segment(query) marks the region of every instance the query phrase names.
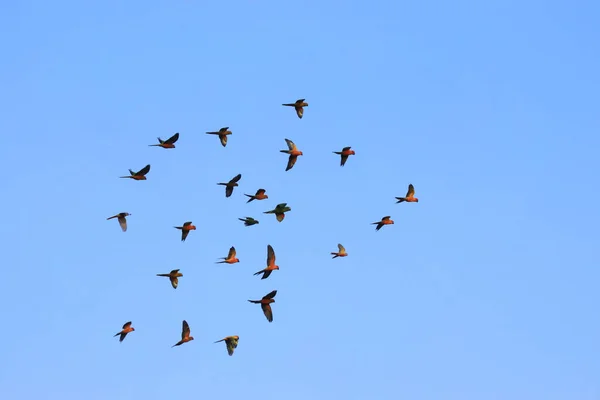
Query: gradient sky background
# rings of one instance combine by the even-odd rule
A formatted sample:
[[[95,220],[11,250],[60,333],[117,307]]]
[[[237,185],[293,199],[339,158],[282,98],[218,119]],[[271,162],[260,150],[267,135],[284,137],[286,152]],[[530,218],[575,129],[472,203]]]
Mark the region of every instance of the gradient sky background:
[[[583,400],[600,398],[598,210],[600,151],[598,105],[600,56],[598,50],[600,5],[592,1],[535,1],[205,2],[191,1],[5,2],[0,6],[0,45],[2,208],[3,287],[0,291],[0,399],[132,399],[201,398],[240,399]],[[274,247],[280,269],[263,282],[252,274],[265,266],[267,243]],[[258,299],[277,288],[273,324],[247,299]],[[285,137],[294,141],[305,155],[286,173]],[[261,213],[284,201],[293,209],[282,224]],[[204,132],[225,126],[234,131],[226,148]],[[310,103],[302,120],[281,104],[301,98]],[[239,173],[244,177],[230,199],[217,184]],[[184,274],[177,290],[155,275],[176,268]],[[419,204],[395,204],[394,196],[403,196],[409,183],[415,184]],[[175,151],[147,146],[176,132],[181,132]],[[127,233],[106,218],[123,210],[132,213]],[[176,348],[183,318],[189,322],[195,341]],[[174,226],[190,220],[199,227],[183,244]],[[147,182],[117,178],[151,163]],[[234,266],[215,264],[235,244],[241,262]],[[334,151],[350,145],[357,152],[342,169]],[[269,200],[247,204],[244,195],[261,187],[267,189]],[[218,339],[239,334],[240,343],[232,358]],[[123,343],[112,337],[130,319],[136,329]],[[396,223],[377,232],[370,223],[390,214]],[[349,258],[330,259],[338,241],[347,247]],[[246,229],[237,217],[256,216],[261,224]]]

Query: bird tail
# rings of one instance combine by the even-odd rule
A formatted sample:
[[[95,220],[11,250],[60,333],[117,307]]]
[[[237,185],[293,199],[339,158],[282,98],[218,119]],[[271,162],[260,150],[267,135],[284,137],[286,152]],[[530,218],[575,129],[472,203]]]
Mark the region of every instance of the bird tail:
[[[252,303],[257,304],[261,303],[261,301],[259,300],[247,300]]]
[[[248,203],[254,200],[255,198],[254,196],[246,194],[243,194],[248,197],[249,197],[249,200],[246,202]]]
[[[160,144],[154,144],[152,145],[147,145],[151,147],[154,146],[160,146]]]
[[[106,219],[109,220],[118,217],[116,215],[108,218]]]
[[[214,343],[218,343],[223,341],[226,339],[223,339],[219,340],[214,342]]]
[[[157,274],[157,276],[164,277],[168,277],[171,275],[167,274]]]
[[[343,153],[341,152],[337,152],[335,151],[332,153],[340,155]]]
[[[398,200],[396,204],[399,203],[406,201],[406,198],[402,197],[396,197],[397,201]]]
[[[264,269],[260,271],[258,271],[258,272],[253,274],[253,275],[257,275],[262,273],[266,271]]]
[[[184,227],[180,227],[174,226],[174,228],[182,230],[183,228]]]
[[[122,177],[118,177],[121,178],[131,178],[131,176],[120,176]]]
[[[337,257],[340,255],[336,253],[331,252],[333,253],[330,254],[335,256],[333,257],[332,258],[332,259]]]
[[[217,183],[217,185],[223,185],[227,186],[227,183]]]
[[[289,150],[280,150],[280,152],[284,153],[289,154]]]
[[[121,332],[119,332],[117,333],[112,337],[115,337],[121,334]]]
[[[293,103],[289,103],[285,104],[281,104],[284,106],[295,106],[295,104]]]
[[[213,134],[217,135],[220,133],[218,132],[206,132],[206,134]]]
[[[226,261],[220,261],[218,262],[214,262],[217,263],[226,263]]]

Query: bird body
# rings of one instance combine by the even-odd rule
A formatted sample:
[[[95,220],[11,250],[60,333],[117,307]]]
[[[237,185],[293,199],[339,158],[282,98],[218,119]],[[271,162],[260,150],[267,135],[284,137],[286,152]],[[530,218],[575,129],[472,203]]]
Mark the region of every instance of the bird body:
[[[145,175],[149,172],[151,167],[149,163],[148,165],[143,168],[137,172],[132,171],[134,170],[129,169],[130,175],[128,176],[122,176],[119,178],[128,178],[136,180],[145,180],[147,179]]]
[[[235,247],[232,246],[229,251],[228,256],[226,257],[220,258],[225,261],[220,261],[216,263],[226,263],[231,264],[239,262],[239,260],[240,259],[236,258],[236,251]]]
[[[298,150],[296,144],[295,146],[294,142],[286,138],[285,140],[288,146],[288,150],[280,150],[280,152],[284,153],[289,154],[288,162],[287,164],[286,171],[288,171],[293,168],[297,160],[298,156],[302,156],[303,152]]]
[[[126,212],[122,212],[118,214],[107,218],[107,220],[113,219],[114,218],[118,218],[118,221],[121,228],[123,232],[127,232],[127,224],[126,217],[131,215],[131,214]]]
[[[261,307],[265,316],[269,322],[273,322],[273,315],[272,310],[270,304],[275,302],[274,298],[277,294],[277,290],[273,290],[273,291],[264,296],[261,300],[247,300],[250,302],[256,304],[261,304]]]
[[[305,99],[300,99],[293,103],[286,103],[281,105],[285,106],[289,106],[294,107],[298,117],[300,120],[303,116],[303,111],[304,111],[303,107],[307,107],[308,105],[309,104],[305,102]]]
[[[221,143],[223,147],[226,147],[227,143],[227,136],[233,134],[231,133],[233,132],[229,131],[229,127],[224,127],[219,130],[220,131],[206,132],[206,134],[218,135]]]
[[[175,134],[166,140],[163,141],[160,137],[157,138],[159,142],[158,144],[153,144],[148,146],[156,146],[161,147],[167,149],[171,149],[175,148],[175,147],[174,143],[178,140],[179,136],[179,133],[175,133]]]
[[[415,191],[413,184],[409,184],[407,193],[405,197],[395,197],[398,201],[395,203],[408,202],[419,202],[419,198],[414,197]]]
[[[238,174],[229,181],[230,182],[224,183],[217,183],[217,185],[222,185],[226,186],[225,191],[226,197],[230,197],[232,195],[234,187],[235,187],[239,186],[237,182],[241,179],[242,175]]]
[[[342,257],[346,257],[348,255],[343,245],[342,244],[338,244],[338,252],[331,252],[332,258]]]
[[[244,218],[237,218],[241,221],[243,221],[245,226],[251,226],[257,224],[259,224],[259,221],[251,217],[248,217]]]
[[[190,328],[186,320],[183,320],[182,327],[182,329],[181,340],[171,347],[179,346],[187,342],[194,340],[194,336],[190,336]]]
[[[265,194],[266,190],[264,189],[258,189],[255,195],[251,195],[245,194],[245,196],[249,197],[249,200],[246,202],[248,203],[254,200],[261,200],[268,199],[268,195]]]
[[[239,339],[239,336],[235,335],[237,336],[229,336],[222,339],[214,342],[215,343],[217,343],[225,341],[227,349],[229,356],[233,355],[234,351],[237,347]]]
[[[186,239],[188,235],[191,230],[196,230],[196,227],[191,223],[193,222],[189,221],[183,224],[183,226],[177,227],[178,226],[173,227],[182,231],[181,241],[184,242]]]
[[[119,336],[120,334],[119,342],[121,342],[124,340],[128,333],[135,331],[135,330],[136,329],[131,326],[132,322],[130,321],[124,324],[121,331],[115,334],[113,337]]]
[[[282,222],[285,217],[285,212],[291,211],[291,207],[287,207],[287,203],[280,203],[272,210],[264,212],[262,213],[269,214],[275,214],[278,222]]]
[[[275,265],[275,263],[276,257],[273,249],[271,245],[268,245],[267,250],[268,253],[267,258],[267,267],[264,269],[253,274],[256,275],[263,273],[261,280],[269,277],[272,271],[277,270],[279,270],[279,266]]]
[[[392,218],[389,216],[384,216],[381,221],[375,222],[371,224],[377,224],[376,229],[376,231],[380,230],[384,225],[387,225],[394,224],[394,221],[390,219]]]
[[[167,277],[169,278],[173,288],[176,289],[178,286],[178,277],[182,277],[184,275],[183,274],[179,272],[179,269],[175,269],[170,272],[171,273],[165,274],[157,274],[157,276],[162,277]]]
[[[341,156],[341,159],[340,166],[344,166],[347,160],[350,155],[355,155],[355,151],[350,149],[352,148],[350,146],[342,148],[342,151],[338,152],[334,151],[333,153],[337,154]]]

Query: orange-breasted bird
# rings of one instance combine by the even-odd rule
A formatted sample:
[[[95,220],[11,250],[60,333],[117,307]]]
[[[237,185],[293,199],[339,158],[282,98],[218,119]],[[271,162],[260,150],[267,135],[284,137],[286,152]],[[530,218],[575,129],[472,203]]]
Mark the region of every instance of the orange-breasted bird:
[[[119,341],[121,342],[124,340],[128,333],[135,331],[135,330],[136,329],[131,326],[132,322],[130,321],[124,324],[121,331],[115,334],[113,337],[120,335]]]
[[[332,259],[338,257],[345,257],[348,255],[343,245],[341,244],[336,245],[338,246],[339,251],[337,252],[331,252],[331,255],[333,255]]]
[[[171,347],[179,346],[184,343],[194,340],[194,336],[190,336],[190,328],[186,320],[183,320],[182,327],[182,329],[181,340]]]
[[[298,150],[294,142],[286,138],[285,140],[287,144],[289,149],[287,150],[280,150],[280,152],[284,153],[289,154],[289,157],[286,169],[286,171],[290,170],[295,164],[298,156],[302,156],[303,152]]]
[[[287,203],[280,203],[272,210],[264,212],[263,213],[271,214],[275,214],[278,222],[282,222],[285,217],[285,212],[291,211],[291,207],[287,207]]]
[[[179,227],[175,226],[174,228],[181,230],[182,230],[182,234],[181,239],[182,242],[185,241],[188,235],[191,230],[196,230],[196,227],[191,223],[193,222],[189,221],[182,224],[184,225]]]
[[[376,231],[380,230],[384,225],[387,225],[394,224],[394,221],[390,219],[392,217],[388,216],[386,216],[382,218],[381,221],[375,222],[371,224],[377,224],[376,229]]]
[[[226,186],[225,191],[226,197],[230,197],[232,195],[234,187],[238,186],[237,182],[241,179],[242,175],[238,174],[229,181],[230,182],[224,183],[217,183],[217,185],[222,185]]]
[[[251,195],[245,194],[245,196],[249,197],[249,200],[246,202],[248,203],[254,200],[261,200],[268,199],[268,195],[265,194],[266,190],[261,188],[257,190],[255,195]]]
[[[281,104],[284,106],[289,106],[294,107],[298,117],[301,119],[303,116],[303,107],[307,107],[308,105],[309,104],[305,102],[305,99],[300,99],[295,102],[296,103],[291,103]]]
[[[221,259],[225,261],[223,261],[215,262],[218,263],[226,263],[231,264],[236,263],[240,261],[237,257],[236,259],[236,250],[234,246],[232,246],[229,250],[228,256],[226,257],[222,257]]]
[[[215,342],[213,343],[218,343],[224,341],[225,341],[227,349],[229,356],[233,355],[234,351],[237,347],[239,339],[239,336],[235,335],[237,336],[229,336]]]
[[[355,155],[355,151],[350,149],[352,148],[349,145],[348,147],[344,147],[341,152],[338,152],[334,151],[333,153],[340,155],[341,155],[341,159],[340,166],[344,166],[350,154],[351,155]]]
[[[151,167],[149,163],[148,165],[143,168],[137,172],[133,172],[130,168],[129,170],[130,174],[129,176],[122,176],[119,178],[130,178],[136,180],[145,180],[147,179],[145,175],[149,172]]]
[[[264,269],[255,273],[255,274],[252,275],[257,275],[263,273],[261,280],[264,279],[268,278],[273,270],[280,270],[279,266],[275,265],[276,257],[273,249],[271,245],[268,245],[267,250],[268,255],[267,256],[267,267]]]
[[[107,220],[113,219],[114,218],[118,218],[118,221],[121,228],[123,232],[127,232],[127,224],[126,217],[131,215],[131,214],[126,212],[122,212],[118,214],[107,218]]]
[[[231,135],[233,133],[227,129],[229,129],[229,127],[224,127],[219,130],[220,131],[206,132],[206,134],[218,135],[221,143],[224,148],[227,144],[227,135]]]
[[[407,193],[405,197],[396,197],[397,201],[397,203],[406,202],[419,202],[419,198],[414,197],[415,191],[413,184],[409,184]]]
[[[273,291],[264,296],[261,300],[248,300],[249,302],[257,304],[261,304],[261,307],[265,316],[269,322],[273,322],[273,315],[272,310],[270,304],[276,302],[273,298],[277,295],[277,290],[273,290]]]
[[[175,134],[166,140],[163,141],[160,137],[157,138],[159,142],[159,144],[148,145],[151,146],[156,146],[161,147],[166,149],[170,149],[175,148],[175,147],[174,143],[178,140],[179,136],[179,133],[175,133]]]
[[[157,274],[157,276],[162,277],[168,277],[170,281],[173,288],[176,289],[178,286],[178,277],[182,277],[184,275],[183,274],[179,272],[179,269],[175,269],[170,272],[171,273],[165,274]]]

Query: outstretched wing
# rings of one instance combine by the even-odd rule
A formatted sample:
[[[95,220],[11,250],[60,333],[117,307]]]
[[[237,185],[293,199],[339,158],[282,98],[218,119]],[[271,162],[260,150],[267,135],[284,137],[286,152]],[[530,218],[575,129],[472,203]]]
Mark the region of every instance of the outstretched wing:
[[[192,221],[188,221],[183,224],[184,228],[186,226],[188,226],[192,224]]]
[[[271,299],[275,297],[277,293],[277,290],[273,290],[273,291],[264,296],[262,299]]]
[[[296,146],[293,141],[290,140],[286,138],[285,140],[287,144],[290,151],[295,150],[296,150]]]
[[[219,133],[223,134],[227,132],[229,128],[230,127],[222,127],[219,131]]]
[[[232,246],[229,251],[227,258],[230,259],[236,256],[236,252],[235,247]]]
[[[269,304],[262,304],[261,302],[261,307],[263,311],[264,314],[269,322],[272,322],[273,320],[273,315],[271,307]]]
[[[409,184],[408,189],[408,193],[407,191],[406,197],[412,197],[414,195],[415,191],[414,186],[411,184]]]
[[[226,147],[227,143],[227,139],[228,140],[226,135],[219,135],[220,141],[223,147]]]
[[[343,245],[342,244],[338,244],[338,248],[340,253],[345,253],[345,249]]]
[[[122,216],[119,216],[118,219],[118,221],[123,232],[125,232],[127,229],[127,224],[126,217]]]
[[[303,107],[301,106],[296,106],[295,109],[298,117],[301,118],[303,117]]]
[[[231,183],[235,183],[239,181],[243,175],[239,174],[237,175],[228,182]]]
[[[290,155],[288,161],[287,166],[285,171],[287,171],[291,169],[295,164],[297,160],[297,156],[293,155]]]
[[[390,219],[392,217],[390,216],[384,216],[382,219],[382,221],[386,221]]]
[[[175,133],[173,136],[168,139],[163,142],[167,144],[172,144],[176,142],[177,141],[179,137],[179,133]]]
[[[125,329],[129,328],[131,326],[132,322],[130,321],[128,322],[126,322],[123,326],[122,328]]]
[[[226,341],[227,349],[229,355],[232,356],[236,347],[237,347],[239,338],[234,337],[230,337],[225,340]]]
[[[267,266],[270,266],[275,264],[275,260],[276,258],[275,253],[271,245],[268,245],[267,250],[268,254],[267,259]]]
[[[182,337],[181,335],[182,340],[190,336],[190,328],[186,320],[183,320],[182,327]]]
[[[143,176],[147,174],[150,170],[151,167],[149,163],[148,165],[143,168],[139,171],[134,174],[134,175]]]
[[[349,147],[345,147],[341,150],[344,152],[346,152],[350,150],[351,148],[351,146],[347,146]]]
[[[343,154],[342,153],[341,158],[340,166],[344,166],[349,156],[347,154]]]
[[[262,195],[267,191],[264,189],[258,189],[255,195],[256,196]]]

